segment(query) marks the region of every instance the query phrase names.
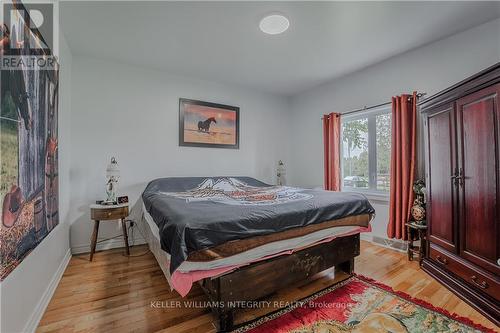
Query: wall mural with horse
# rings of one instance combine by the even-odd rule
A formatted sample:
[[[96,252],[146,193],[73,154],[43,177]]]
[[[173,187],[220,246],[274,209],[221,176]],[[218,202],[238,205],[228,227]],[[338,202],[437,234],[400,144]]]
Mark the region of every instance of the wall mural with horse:
[[[58,97],[58,73],[57,66],[50,68],[41,68],[36,65],[30,68],[24,67],[14,69],[2,68],[1,73],[0,99],[1,107],[0,122],[1,160],[0,203],[2,222],[0,226],[0,280],[4,280],[21,262],[58,224]],[[6,24],[1,24],[0,51],[2,55],[13,55],[32,56],[30,48],[18,47],[27,41],[36,42],[39,37],[26,28],[26,16],[19,15]],[[37,57],[51,57],[51,55],[36,53]]]
[[[200,101],[185,99],[181,98],[179,102],[179,113],[180,117],[179,134],[179,145],[184,146],[208,147],[223,148],[239,148],[239,108],[237,107]]]

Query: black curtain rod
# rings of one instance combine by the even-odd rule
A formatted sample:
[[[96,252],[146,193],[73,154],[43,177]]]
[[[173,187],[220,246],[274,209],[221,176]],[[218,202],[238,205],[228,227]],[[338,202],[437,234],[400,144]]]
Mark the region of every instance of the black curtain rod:
[[[374,105],[367,107],[365,106],[362,108],[357,109],[342,113],[340,114],[342,115],[346,115],[359,112],[368,110],[373,109],[387,105],[393,104],[392,103],[392,101],[383,103],[375,105]]]
[[[365,106],[362,108],[357,109],[342,113],[340,113],[341,116],[359,112],[368,110],[392,104],[392,101],[389,102],[387,102],[375,105],[369,106]],[[417,99],[427,94],[425,93],[419,93],[415,96],[417,96]],[[411,96],[408,98],[410,99],[413,97]]]

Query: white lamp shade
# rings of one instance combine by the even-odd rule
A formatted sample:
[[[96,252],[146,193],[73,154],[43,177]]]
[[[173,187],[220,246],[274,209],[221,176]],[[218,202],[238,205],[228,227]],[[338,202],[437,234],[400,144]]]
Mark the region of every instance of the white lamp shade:
[[[286,169],[284,163],[280,160],[278,163],[277,172],[282,176],[286,175]]]
[[[109,177],[118,177],[120,176],[120,172],[117,161],[116,160],[113,156],[111,159],[111,161],[108,165],[106,171],[106,176]]]

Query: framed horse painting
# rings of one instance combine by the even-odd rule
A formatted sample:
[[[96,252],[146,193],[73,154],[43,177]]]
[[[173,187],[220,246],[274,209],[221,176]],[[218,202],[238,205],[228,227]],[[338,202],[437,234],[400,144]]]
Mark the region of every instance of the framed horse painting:
[[[239,149],[239,107],[225,105],[181,98],[179,101],[179,146],[185,146],[223,148]]]

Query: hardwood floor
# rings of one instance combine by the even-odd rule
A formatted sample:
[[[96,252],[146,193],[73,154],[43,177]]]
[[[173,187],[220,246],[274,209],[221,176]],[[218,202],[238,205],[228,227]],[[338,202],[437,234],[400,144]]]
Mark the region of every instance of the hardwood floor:
[[[122,254],[123,248],[95,253],[93,262],[88,262],[88,255],[79,255],[72,258],[54,295],[40,323],[37,332],[169,332],[182,333],[215,332],[212,314],[204,308],[183,307],[185,301],[196,301],[198,305],[206,300],[200,288],[196,285],[185,300],[175,292],[171,292],[164,276],[153,255],[149,252],[142,256],[128,258]],[[498,328],[421,270],[416,262],[408,262],[405,254],[362,241],[361,254],[356,260],[355,272],[370,277],[413,296],[424,300],[494,329]],[[292,286],[271,298],[279,300],[297,300],[334,283],[333,272],[325,272],[305,284]],[[246,310],[237,316],[236,321],[246,321],[258,316],[264,311]],[[132,247],[132,255],[148,251],[146,246]],[[171,307],[177,300],[181,303],[181,307]],[[340,275],[336,273],[335,280],[342,279]]]

